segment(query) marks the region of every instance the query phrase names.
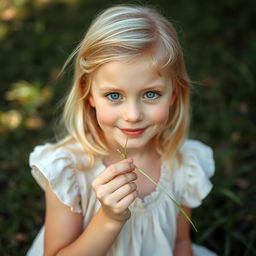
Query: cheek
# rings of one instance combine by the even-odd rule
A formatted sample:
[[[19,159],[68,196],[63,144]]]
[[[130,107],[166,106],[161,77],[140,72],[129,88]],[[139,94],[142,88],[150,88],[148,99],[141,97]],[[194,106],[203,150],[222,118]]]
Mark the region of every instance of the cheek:
[[[150,111],[150,114],[152,122],[156,123],[154,124],[159,124],[159,125],[163,124],[163,125],[167,123],[169,116],[169,105],[165,105],[167,106],[160,106],[156,108],[152,109],[152,111]]]
[[[104,108],[100,106],[96,106],[96,114],[97,120],[100,126],[105,125],[110,125],[114,123],[115,121],[115,116],[113,110],[109,108],[105,107]]]

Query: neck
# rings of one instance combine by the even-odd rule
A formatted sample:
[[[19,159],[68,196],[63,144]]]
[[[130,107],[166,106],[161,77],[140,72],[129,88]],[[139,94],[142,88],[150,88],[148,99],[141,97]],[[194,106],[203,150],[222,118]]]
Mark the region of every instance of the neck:
[[[149,148],[144,150],[136,149],[127,149],[127,156],[133,158],[142,159],[152,157],[156,155],[157,155],[157,153],[154,147]]]

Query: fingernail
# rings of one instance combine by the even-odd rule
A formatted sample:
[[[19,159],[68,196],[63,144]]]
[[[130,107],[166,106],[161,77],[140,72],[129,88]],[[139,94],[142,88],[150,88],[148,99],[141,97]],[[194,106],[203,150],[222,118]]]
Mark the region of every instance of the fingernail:
[[[129,158],[128,157],[127,161],[130,165],[133,161],[133,159]]]

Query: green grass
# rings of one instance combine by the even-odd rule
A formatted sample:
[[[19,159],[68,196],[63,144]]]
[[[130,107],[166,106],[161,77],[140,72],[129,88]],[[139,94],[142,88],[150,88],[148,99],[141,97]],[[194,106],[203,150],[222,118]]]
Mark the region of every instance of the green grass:
[[[231,0],[215,1],[199,1],[193,0],[167,1],[159,0],[156,5],[153,0],[144,2],[158,7],[174,22],[181,39],[189,73],[193,82],[192,95],[192,120],[190,137],[199,139],[213,147],[215,153],[216,173],[212,180],[214,188],[201,207],[194,209],[192,218],[199,231],[198,233],[192,232],[193,240],[210,248],[220,255],[245,256],[256,255],[256,188],[255,184],[256,176],[256,165],[255,154],[256,150],[255,113],[255,88],[256,38],[253,20],[256,4],[252,1]],[[72,76],[72,67],[61,80],[56,81],[56,76],[65,60],[80,40],[91,19],[98,11],[115,3],[122,3],[123,1],[102,1],[56,0],[48,1],[36,0],[12,1],[2,0],[0,6],[0,45],[1,53],[0,64],[1,68],[0,91],[0,169],[0,197],[1,201],[0,214],[0,256],[24,255],[42,224],[44,219],[44,195],[31,176],[28,164],[28,156],[34,146],[53,139],[54,135],[53,130],[56,114],[54,110],[59,99],[67,92]]]

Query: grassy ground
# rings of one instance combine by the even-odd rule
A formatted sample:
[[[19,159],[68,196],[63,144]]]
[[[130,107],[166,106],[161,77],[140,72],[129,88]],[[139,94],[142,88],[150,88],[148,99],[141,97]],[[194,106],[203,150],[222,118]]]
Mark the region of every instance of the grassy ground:
[[[256,37],[252,21],[255,15],[255,3],[251,1],[228,0],[218,1],[198,1],[194,0],[160,1],[139,1],[159,7],[174,23],[180,35],[190,76],[193,81],[192,98],[192,114],[191,137],[199,139],[214,147],[217,170],[213,179],[214,189],[201,207],[194,210],[193,218],[200,232],[192,234],[194,241],[207,246],[221,255],[243,256],[256,255],[256,204],[256,189],[254,183],[256,179],[256,167],[255,154],[256,142],[254,118],[255,112],[255,77],[254,66],[256,58]],[[0,169],[0,197],[1,201],[0,214],[0,255],[24,255],[43,222],[44,202],[42,191],[31,177],[28,165],[28,156],[34,146],[50,140],[54,137],[53,129],[56,112],[54,111],[56,104],[65,93],[71,80],[71,70],[58,82],[55,78],[67,56],[80,40],[92,17],[100,10],[113,4],[122,3],[124,1],[35,0],[12,1],[2,0],[0,4],[0,45],[1,53],[0,64],[1,68],[0,91]]]

